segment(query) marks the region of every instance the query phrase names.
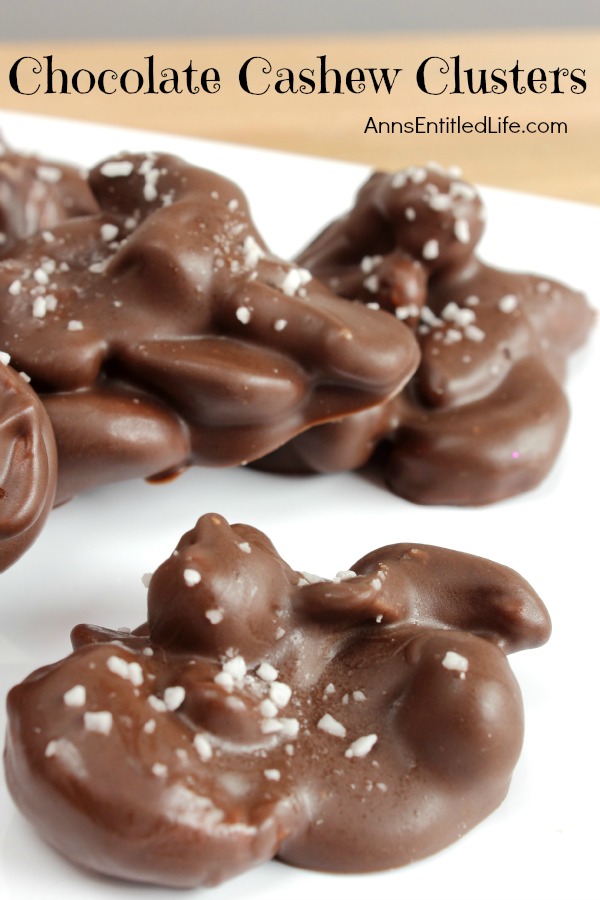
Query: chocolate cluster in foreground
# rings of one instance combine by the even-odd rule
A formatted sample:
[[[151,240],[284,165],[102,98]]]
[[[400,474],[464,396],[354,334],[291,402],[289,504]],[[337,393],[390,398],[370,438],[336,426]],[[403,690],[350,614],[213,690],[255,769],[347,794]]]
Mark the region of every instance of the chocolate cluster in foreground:
[[[0,259],[10,256],[16,244],[22,239],[55,226],[66,219],[96,212],[98,207],[86,179],[75,167],[16,152],[10,149],[0,138]]]
[[[12,565],[31,545],[39,533],[53,504],[56,486],[56,447],[50,423],[41,403],[24,378],[8,365],[10,358],[3,350],[0,354],[0,573]]]
[[[59,457],[58,501],[94,485],[130,477],[168,475],[193,462],[213,466],[237,465],[267,454],[307,427],[377,405],[399,391],[418,364],[418,348],[413,336],[402,323],[357,304],[346,304],[303,269],[270,255],[252,222],[243,193],[228,180],[167,155],[140,154],[108,159],[92,170],[88,180],[100,213],[68,220],[22,241],[0,266],[0,338],[42,396],[56,435]]]
[[[131,633],[81,625],[73,631],[74,654],[33,674],[8,695],[9,727],[5,758],[9,787],[18,806],[49,843],[80,865],[121,878],[176,886],[213,885],[273,857],[301,867],[340,872],[378,870],[408,863],[449,845],[491,812],[504,799],[523,738],[521,693],[504,654],[543,643],[551,630],[546,609],[528,584],[512,570],[480,558],[425,545],[395,544],[376,550],[330,581],[290,569],[264,534],[246,525],[229,526],[220,516],[206,515],[183,537],[174,553],[150,578],[147,623]]]
[[[299,257],[299,262],[341,295],[392,312],[413,330],[421,346],[421,365],[403,393],[380,408],[308,432],[260,465],[265,469],[334,471],[362,466],[380,443],[376,460],[393,492],[417,503],[473,505],[490,503],[533,488],[546,476],[560,449],[568,423],[568,405],[562,386],[567,356],[583,342],[594,318],[584,296],[547,278],[508,272],[483,264],[474,253],[483,231],[484,210],[476,189],[459,178],[438,168],[414,168],[393,174],[375,173],[360,190],[354,208],[323,231]]]

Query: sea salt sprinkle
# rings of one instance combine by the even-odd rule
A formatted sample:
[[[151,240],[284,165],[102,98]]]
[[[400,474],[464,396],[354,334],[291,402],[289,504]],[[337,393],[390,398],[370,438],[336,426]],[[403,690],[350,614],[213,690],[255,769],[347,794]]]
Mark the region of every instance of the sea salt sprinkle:
[[[429,260],[433,260],[439,257],[440,248],[438,240],[434,239],[429,239],[424,245],[422,251],[422,255],[423,259]]]
[[[47,183],[54,184],[59,183],[62,177],[62,172],[58,167],[46,165],[39,165],[36,169],[36,174],[39,179]]]
[[[222,609],[218,608],[213,608],[215,609],[210,609],[205,612],[205,616],[211,624],[216,625],[222,621],[224,617],[224,613]]]
[[[458,241],[465,244],[469,243],[470,237],[470,229],[469,222],[465,219],[457,219],[454,225],[454,234]]]
[[[200,583],[201,579],[201,573],[196,570],[192,568],[185,568],[183,572],[183,578],[185,583],[188,587],[192,587]]]
[[[253,269],[258,265],[259,260],[264,258],[266,254],[252,235],[247,235],[244,241],[243,248],[244,264],[246,268]]]
[[[299,290],[302,287],[312,280],[312,274],[306,269],[302,268],[291,268],[286,274],[281,284],[281,290],[288,296],[293,297]]]
[[[482,329],[475,325],[468,325],[465,329],[465,336],[470,340],[477,342],[482,342],[485,338],[485,333]]]
[[[158,191],[156,186],[161,173],[160,169],[155,167],[155,156],[152,154],[148,154],[145,159],[140,165],[138,171],[144,178],[144,184],[143,191],[144,199],[148,202],[153,202],[158,196]]]
[[[84,686],[80,684],[74,686],[63,695],[63,702],[69,707],[81,707],[85,705],[86,699],[86,690]]]
[[[362,257],[360,264],[360,267],[363,272],[368,275],[373,271],[375,267],[379,265],[382,261],[383,257],[380,255],[367,256]]]
[[[518,304],[518,298],[514,295],[509,294],[501,298],[498,304],[499,309],[504,313],[508,314],[512,312],[517,308]]]
[[[100,233],[102,240],[108,243],[112,242],[118,235],[119,230],[117,226],[111,223],[103,223],[100,228]]]
[[[469,666],[469,662],[467,658],[454,651],[447,651],[443,660],[442,661],[442,666],[451,671],[456,671],[460,673],[460,677],[464,678]]]
[[[371,750],[379,738],[376,734],[370,734],[357,738],[343,754],[348,758],[361,758],[367,755]]]
[[[225,661],[222,665],[222,671],[227,674],[228,674],[236,681],[241,681],[247,673],[247,667],[244,659],[241,655],[237,655]]]
[[[236,309],[236,318],[243,324],[249,324],[251,317],[251,310],[247,307],[241,306]]]
[[[150,694],[147,699],[148,704],[157,712],[167,712],[167,707],[164,701],[160,698],[155,695]]]
[[[204,762],[210,761],[213,755],[213,751],[210,743],[204,735],[198,734],[194,735],[193,744],[200,758]]]
[[[108,735],[112,729],[113,717],[111,711],[86,711],[84,714],[84,726],[87,731],[104,735]]]
[[[321,718],[317,724],[318,728],[328,734],[338,737],[345,737],[347,732],[345,726],[328,713],[325,713]]]
[[[176,711],[184,702],[186,693],[184,687],[176,685],[166,688],[163,694],[163,697],[166,708],[170,711]]]
[[[290,701],[292,695],[292,691],[288,684],[276,681],[271,684],[269,695],[271,700],[278,709],[283,709]]]
[[[144,679],[143,671],[141,665],[136,661],[129,662],[122,657],[114,655],[107,659],[106,663],[107,667],[112,673],[117,675],[125,680],[129,680],[134,686],[139,686],[143,683]]]
[[[46,298],[39,296],[35,298],[32,309],[32,313],[33,317],[38,318],[43,318],[46,316],[47,308]]]
[[[449,194],[437,193],[429,198],[428,203],[429,206],[432,210],[440,212],[447,211],[453,206],[453,199]]]
[[[132,162],[128,160],[110,160],[103,164],[100,169],[100,173],[104,176],[108,178],[127,177],[132,174],[134,166]]]
[[[372,274],[365,279],[363,283],[365,288],[372,293],[377,293],[380,286],[380,282],[379,278],[376,274]]]
[[[278,708],[270,699],[266,699],[261,702],[259,706],[259,710],[262,716],[266,718],[274,718],[278,712]]]
[[[256,675],[265,682],[275,682],[278,677],[278,670],[273,666],[267,662],[262,662],[258,667],[256,671]]]

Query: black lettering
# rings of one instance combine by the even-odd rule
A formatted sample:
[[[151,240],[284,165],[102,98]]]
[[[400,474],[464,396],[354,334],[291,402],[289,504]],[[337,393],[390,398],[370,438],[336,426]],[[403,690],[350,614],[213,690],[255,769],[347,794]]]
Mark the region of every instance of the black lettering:
[[[255,56],[245,61],[240,70],[238,78],[240,85],[245,92],[254,95],[261,95],[266,93],[270,88],[270,83],[261,91],[252,90],[248,80],[248,72],[251,64],[258,61],[266,64],[261,68],[262,74],[269,75],[272,71],[272,67],[269,61],[263,57]]]
[[[530,91],[537,94],[545,92],[547,90],[546,75],[545,71],[540,68],[534,68],[527,74],[527,83]],[[539,89],[535,86],[539,84]]]
[[[417,84],[420,90],[431,95],[438,95],[444,93],[448,86],[446,82],[440,90],[433,90],[428,86],[427,77],[428,76],[427,69],[432,61],[441,63],[438,68],[438,72],[443,75],[447,75],[450,70],[450,65],[446,60],[440,57],[432,56],[425,59],[420,65],[417,71],[416,76]]]
[[[491,92],[499,94],[505,93],[507,89],[506,69],[497,68],[491,71],[490,78],[492,82]]]
[[[299,91],[303,93],[313,93],[315,89],[314,69],[305,68],[300,71],[299,76],[300,86]]]
[[[160,93],[165,94],[176,93],[180,94],[183,92],[179,85],[179,73],[174,69],[169,67],[169,68],[161,70],[161,81],[159,87]]]
[[[579,68],[575,68],[571,73],[571,79],[573,83],[570,88],[571,92],[577,94],[581,94],[585,92],[587,87],[587,84],[584,78],[581,78],[574,73],[579,73],[583,76],[586,76],[586,71]]]
[[[294,77],[292,71],[287,68],[282,68],[275,71],[278,78],[275,84],[275,88],[276,92],[281,94],[288,93],[297,93],[297,91],[294,87]]]
[[[33,91],[23,90],[19,82],[19,69],[22,63],[26,61],[32,61],[33,63],[31,70],[34,75],[40,75],[43,69],[41,62],[36,58],[27,56],[23,56],[16,60],[10,69],[9,78],[10,85],[13,91],[23,95],[34,95],[40,88],[39,82]]]
[[[148,56],[144,57],[148,64],[147,68],[148,78],[148,86],[145,92],[147,94],[156,94],[155,85],[154,57],[153,54]]]
[[[524,73],[524,70],[520,68],[517,60],[515,66],[511,69],[509,71],[513,78],[513,87],[515,92],[521,94],[526,93],[526,87],[520,84],[520,75]]]
[[[402,70],[398,68],[394,69],[394,74],[390,79],[389,69],[385,68],[377,70],[373,68],[367,68],[366,70],[370,75],[375,92],[378,93],[383,84],[390,95],[396,79]],[[376,72],[381,72],[379,79],[377,79]]]
[[[105,83],[105,78],[108,74],[112,81],[118,81],[118,76],[115,70],[110,69],[106,69],[101,72],[98,77],[97,81],[98,87],[101,92],[105,94],[112,94],[116,93],[116,87],[111,91],[106,88]]]
[[[327,68],[326,61],[326,55],[316,57],[320,60],[320,85],[319,94],[330,93],[339,94],[343,93],[341,86],[341,73],[335,68]],[[333,91],[330,91],[327,86],[327,77],[329,74],[333,74],[335,81],[335,87]]]
[[[48,55],[44,57],[46,60],[46,89],[45,93],[50,94],[57,93],[54,89],[54,77],[56,74],[60,74],[61,82],[61,87],[58,93],[63,94],[70,94],[68,87],[68,77],[66,72],[62,68],[53,69],[53,55]]]
[[[220,91],[220,76],[219,71],[215,68],[208,68],[201,73],[201,86],[203,91],[207,93],[216,93]],[[199,92],[197,87],[192,90],[195,93]],[[197,70],[191,69],[192,72]]]
[[[71,80],[73,89],[79,94],[89,94],[95,86],[96,80],[94,74],[89,70],[83,68],[76,71],[73,75]],[[80,79],[82,76],[84,80],[87,79],[87,86],[83,87],[80,87]],[[70,93],[67,91],[63,91],[60,93]],[[56,71],[64,72],[60,69]]]
[[[128,94],[138,94],[144,85],[144,80],[141,72],[135,69],[127,69],[120,75],[120,86],[123,91]],[[129,89],[127,82],[129,74],[132,74],[137,80],[137,85],[133,89]]]
[[[460,56],[458,55],[453,57],[452,56],[453,61],[454,77],[454,89],[450,92],[453,94],[462,94],[466,93],[462,89],[461,79],[460,60]]]
[[[363,70],[359,68],[352,68],[346,74],[345,82],[347,88],[350,92],[355,94],[364,92],[366,87],[365,82],[365,74]],[[355,87],[355,82],[357,86]]]
[[[465,73],[467,77],[467,83],[470,95],[479,93],[488,94],[487,83],[487,74],[486,70],[480,69],[478,79],[473,68],[465,69]]]

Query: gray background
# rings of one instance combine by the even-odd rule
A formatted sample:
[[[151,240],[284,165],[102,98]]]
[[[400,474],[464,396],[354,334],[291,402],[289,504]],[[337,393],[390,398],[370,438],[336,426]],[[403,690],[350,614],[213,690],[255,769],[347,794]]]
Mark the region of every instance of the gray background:
[[[221,35],[272,35],[328,33],[384,33],[388,31],[434,31],[523,28],[536,29],[600,25],[600,3],[596,0],[484,0],[474,3],[470,0],[407,2],[384,0],[278,0],[136,0],[0,0],[0,40],[43,39],[89,39],[182,37],[197,38]]]

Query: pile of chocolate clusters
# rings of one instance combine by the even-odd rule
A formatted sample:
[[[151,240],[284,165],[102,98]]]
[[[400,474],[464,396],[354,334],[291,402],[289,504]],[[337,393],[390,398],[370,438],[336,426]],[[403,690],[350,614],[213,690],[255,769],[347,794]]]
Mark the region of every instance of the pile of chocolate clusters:
[[[549,472],[565,434],[569,412],[562,386],[567,356],[583,342],[594,318],[584,296],[546,278],[500,271],[475,256],[485,215],[477,190],[452,172],[433,167],[374,174],[361,189],[352,210],[328,226],[292,263],[274,256],[256,230],[241,189],[223,177],[164,154],[120,154],[82,174],[72,167],[2,149],[0,168],[0,572],[12,564],[34,541],[52,507],[92,487],[138,476],[160,481],[194,464],[209,466],[251,465],[278,472],[333,472],[370,466],[379,470],[392,491],[418,504],[489,504],[532,488]],[[10,693],[6,772],[14,800],[47,840],[77,864],[120,877],[174,886],[213,885],[273,856],[299,866],[332,871],[370,871],[410,863],[452,842],[493,810],[504,798],[522,742],[522,702],[505,654],[541,644],[549,637],[549,617],[538,596],[517,574],[490,561],[420,544],[395,544],[374,551],[331,580],[291,570],[262,532],[206,514],[149,581],[147,623],[129,634],[83,625],[73,631],[74,654],[31,675]]]

